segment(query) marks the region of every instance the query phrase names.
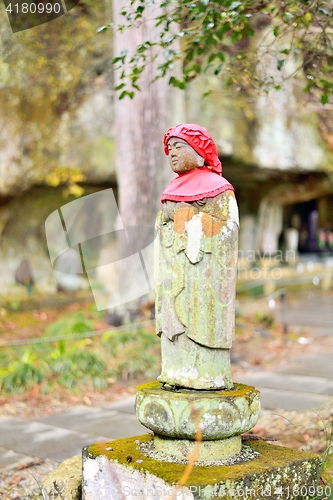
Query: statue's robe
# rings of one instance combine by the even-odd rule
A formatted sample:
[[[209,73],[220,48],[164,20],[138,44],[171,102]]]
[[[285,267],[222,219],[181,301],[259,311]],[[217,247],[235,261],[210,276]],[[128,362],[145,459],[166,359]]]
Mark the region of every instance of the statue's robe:
[[[237,265],[238,221],[238,209],[233,190],[227,190],[213,198],[208,198],[189,203],[166,201],[158,215],[156,224],[157,232],[155,255],[156,333],[161,336],[162,352],[162,371],[159,380],[170,385],[200,389],[219,389],[232,386],[230,367],[230,350],[234,336],[235,313],[234,308]]]

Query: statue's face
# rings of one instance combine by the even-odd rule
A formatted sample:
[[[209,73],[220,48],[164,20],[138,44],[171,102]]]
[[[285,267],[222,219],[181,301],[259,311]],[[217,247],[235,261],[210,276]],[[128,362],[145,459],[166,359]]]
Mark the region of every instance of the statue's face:
[[[204,165],[204,160],[185,140],[175,137],[171,137],[168,142],[169,158],[170,165],[173,171],[178,174],[182,174],[188,172]]]

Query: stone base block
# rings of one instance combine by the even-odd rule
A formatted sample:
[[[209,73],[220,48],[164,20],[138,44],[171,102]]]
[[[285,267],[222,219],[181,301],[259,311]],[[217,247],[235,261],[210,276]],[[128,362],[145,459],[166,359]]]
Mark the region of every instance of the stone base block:
[[[139,421],[146,427],[156,434],[174,438],[194,440],[196,435],[196,424],[195,411],[199,422],[203,440],[220,440],[244,433],[251,429],[257,423],[260,410],[260,393],[254,387],[235,383],[232,389],[207,391],[182,389],[170,390],[165,390],[159,381],[137,386],[136,407],[136,414]]]
[[[172,498],[179,500],[219,500],[303,500],[313,498],[320,487],[318,478],[319,456],[269,444],[263,441],[248,441],[247,445],[260,454],[257,458],[241,464],[217,466],[195,466],[185,485],[177,489],[177,484],[184,472],[185,464],[163,462],[148,457],[140,450],[140,444],[153,440],[153,435],[141,435],[141,436],[113,441],[109,443],[99,443],[83,449],[83,500],[145,500],[149,499],[168,500]]]
[[[231,457],[240,453],[242,446],[242,441],[241,436],[234,436],[222,440],[208,441],[202,441],[198,453],[197,460],[204,462],[208,465],[216,460],[219,460]],[[194,451],[196,443],[194,440],[172,439],[155,435],[154,438],[154,446],[157,451],[181,460],[187,459],[190,453]]]

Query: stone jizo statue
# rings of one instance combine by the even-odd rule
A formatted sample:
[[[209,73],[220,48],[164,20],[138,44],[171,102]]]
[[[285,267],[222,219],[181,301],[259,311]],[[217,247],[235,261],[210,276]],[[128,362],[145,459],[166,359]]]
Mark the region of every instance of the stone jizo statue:
[[[155,262],[156,312],[157,334],[161,336],[162,359],[162,372],[158,380],[167,386],[213,390],[233,387],[230,369],[230,350],[234,336],[234,307],[237,255],[238,229],[238,210],[233,188],[229,182],[221,176],[222,170],[215,143],[205,128],[194,124],[182,124],[169,129],[164,136],[164,149],[169,158],[171,168],[178,175],[163,192],[161,199],[163,206],[157,217],[157,238]]]

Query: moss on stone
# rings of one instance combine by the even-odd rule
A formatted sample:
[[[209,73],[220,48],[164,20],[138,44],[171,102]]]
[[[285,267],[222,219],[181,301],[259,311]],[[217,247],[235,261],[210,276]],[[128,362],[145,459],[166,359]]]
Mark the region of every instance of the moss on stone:
[[[241,384],[236,384],[232,389],[214,390],[216,391],[185,389],[163,390],[159,382],[141,385],[137,388],[136,413],[138,420],[147,428],[156,434],[179,439],[187,439],[194,440],[196,435],[196,426],[193,414],[192,405],[197,409],[197,416],[201,424],[202,439],[205,441],[218,440],[241,434],[251,429],[257,423],[260,407],[260,393],[255,388]]]
[[[202,489],[214,487],[214,492],[221,491],[216,497],[221,495],[223,488],[229,489],[247,487],[258,490],[266,488],[268,483],[276,488],[297,486],[298,487],[316,484],[319,461],[319,456],[310,453],[296,451],[288,448],[272,445],[266,442],[258,440],[247,443],[252,449],[260,453],[260,457],[242,464],[223,466],[195,466],[186,486],[196,486]],[[119,440],[108,443],[98,443],[84,449],[84,456],[93,459],[100,455],[105,455],[109,459],[137,470],[154,475],[162,479],[169,485],[174,485],[179,481],[185,469],[185,465],[157,461],[144,455],[139,448],[139,444],[153,439],[152,435],[148,434]],[[215,498],[215,494],[206,498]],[[274,496],[266,496],[266,498],[274,498]],[[224,496],[227,500],[230,496]]]
[[[221,397],[238,397],[247,396],[248,393],[259,393],[259,391],[252,386],[247,385],[238,383],[234,383],[234,387],[230,389],[214,390],[189,390],[178,388],[174,391],[170,391],[173,397],[177,397],[178,394],[182,399],[185,393],[189,399],[197,399],[199,395],[214,399]],[[136,387],[137,392],[160,391],[163,386],[159,381],[155,381],[140,385]]]

